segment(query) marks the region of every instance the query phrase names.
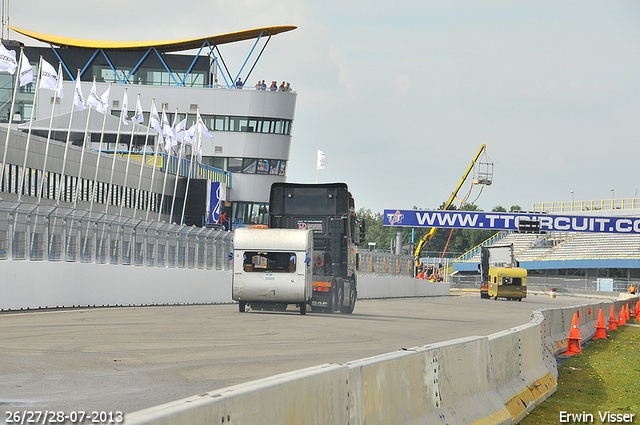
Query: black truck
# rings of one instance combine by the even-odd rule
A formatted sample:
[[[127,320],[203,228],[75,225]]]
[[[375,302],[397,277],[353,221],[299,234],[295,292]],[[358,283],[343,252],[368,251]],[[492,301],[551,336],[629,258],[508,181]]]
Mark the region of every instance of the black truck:
[[[292,183],[273,183],[270,194],[268,227],[276,229],[308,229],[313,231],[313,291],[310,303],[312,311],[332,313],[339,310],[343,314],[353,313],[357,297],[357,272],[359,261],[355,246],[364,243],[365,229],[365,221],[356,217],[354,200],[345,183],[302,184]]]

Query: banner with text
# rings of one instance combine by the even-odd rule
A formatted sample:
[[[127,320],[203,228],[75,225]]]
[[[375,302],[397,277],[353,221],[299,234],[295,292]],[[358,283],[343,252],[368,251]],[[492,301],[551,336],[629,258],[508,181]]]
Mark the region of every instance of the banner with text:
[[[384,210],[384,226],[426,227],[436,227],[470,229],[510,230],[519,230],[520,221],[530,221],[539,222],[541,232],[557,231],[640,234],[640,217],[611,217],[564,215],[511,213],[467,211],[431,211],[409,210]]]

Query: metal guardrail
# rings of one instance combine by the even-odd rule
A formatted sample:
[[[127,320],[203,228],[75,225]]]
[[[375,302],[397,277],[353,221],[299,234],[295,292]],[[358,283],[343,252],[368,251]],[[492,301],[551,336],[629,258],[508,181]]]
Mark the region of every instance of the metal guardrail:
[[[230,269],[228,254],[232,248],[232,233],[217,229],[190,227],[129,217],[122,217],[102,213],[59,208],[51,206],[23,205],[4,205],[0,204],[0,260],[56,261],[160,267],[224,270]]]
[[[408,255],[400,255],[374,251],[368,251],[364,250],[358,252],[360,261],[358,270],[359,274],[378,276],[400,276],[413,277],[413,257]]]
[[[233,233],[216,229],[179,225],[94,212],[33,204],[12,204],[0,202],[0,260],[77,262],[86,263],[217,270],[228,270],[232,267],[227,256],[232,249]],[[400,276],[413,277],[412,257],[408,255],[398,255],[380,252],[361,251],[360,256],[359,274],[378,276]]]

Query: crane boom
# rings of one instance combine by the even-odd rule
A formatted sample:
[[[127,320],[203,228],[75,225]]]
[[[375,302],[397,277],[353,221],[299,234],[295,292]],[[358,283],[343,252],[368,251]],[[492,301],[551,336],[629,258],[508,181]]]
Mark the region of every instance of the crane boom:
[[[444,205],[442,210],[447,210],[453,202],[456,197],[458,192],[465,182],[481,154],[486,150],[486,144],[483,144],[460,181],[458,185]],[[428,233],[420,240],[416,248],[414,255],[414,262],[416,267],[420,266],[419,265],[419,261],[420,255],[424,247],[432,238],[437,228],[432,227]]]

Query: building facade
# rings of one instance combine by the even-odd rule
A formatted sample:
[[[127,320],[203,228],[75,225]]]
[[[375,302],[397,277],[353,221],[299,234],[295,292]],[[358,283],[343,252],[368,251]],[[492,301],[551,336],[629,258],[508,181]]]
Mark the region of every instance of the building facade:
[[[195,40],[157,43],[118,43],[114,46],[86,40],[66,39],[14,29],[27,36],[49,43],[50,47],[24,46],[20,43],[3,40],[5,47],[19,51],[22,46],[33,67],[34,83],[18,88],[13,117],[9,120],[10,105],[16,76],[0,73],[0,122],[10,122],[24,134],[30,132],[35,142],[33,149],[40,151],[51,130],[51,145],[56,153],[69,140],[68,170],[74,170],[70,185],[89,186],[96,167],[104,168],[97,173],[105,180],[115,151],[118,171],[115,179],[122,188],[124,201],[130,197],[142,197],[140,208],[152,204],[156,210],[178,173],[176,205],[183,199],[186,173],[171,169],[170,164],[178,155],[177,149],[152,160],[160,136],[153,130],[147,131],[152,100],[159,111],[165,111],[171,123],[187,119],[187,128],[195,122],[197,112],[214,138],[203,137],[201,143],[201,164],[192,163],[206,171],[206,177],[224,182],[226,186],[225,214],[236,223],[265,224],[268,211],[269,189],[272,183],[286,179],[297,93],[293,91],[239,85],[237,80],[249,80],[250,70],[243,77],[230,75],[217,48],[218,44],[255,39],[257,43],[294,27],[272,27]],[[98,112],[73,111],[73,95],[78,74],[84,98],[88,96],[95,79],[97,94],[102,94],[111,86],[105,126]],[[40,57],[53,65],[62,63],[65,95],[60,99],[48,90],[35,90]],[[133,114],[139,96],[145,120],[138,126],[127,126],[118,130],[126,88],[130,118]],[[3,192],[11,197],[10,176],[22,174],[21,154],[11,155],[11,145],[19,151],[18,144],[9,143],[9,158],[15,159],[6,163]],[[28,154],[27,176],[31,170],[36,176],[43,163],[40,153]],[[137,165],[144,161],[170,173],[168,185],[163,172],[151,173],[152,167]],[[48,162],[54,169],[43,171],[58,173],[66,167],[58,160]],[[132,135],[131,149],[136,159],[128,166],[124,165]],[[81,162],[83,139],[85,148],[91,153],[85,163]],[[143,187],[151,187],[148,194],[139,189],[139,175],[145,177]],[[188,159],[196,157],[187,145],[182,155]],[[32,190],[23,189],[23,202],[31,198]],[[127,179],[122,176],[122,167],[132,169]],[[198,47],[198,54],[179,53]],[[84,202],[71,196],[62,202]],[[98,156],[106,156],[100,166],[96,165]],[[136,201],[125,204],[126,208],[135,208]]]

